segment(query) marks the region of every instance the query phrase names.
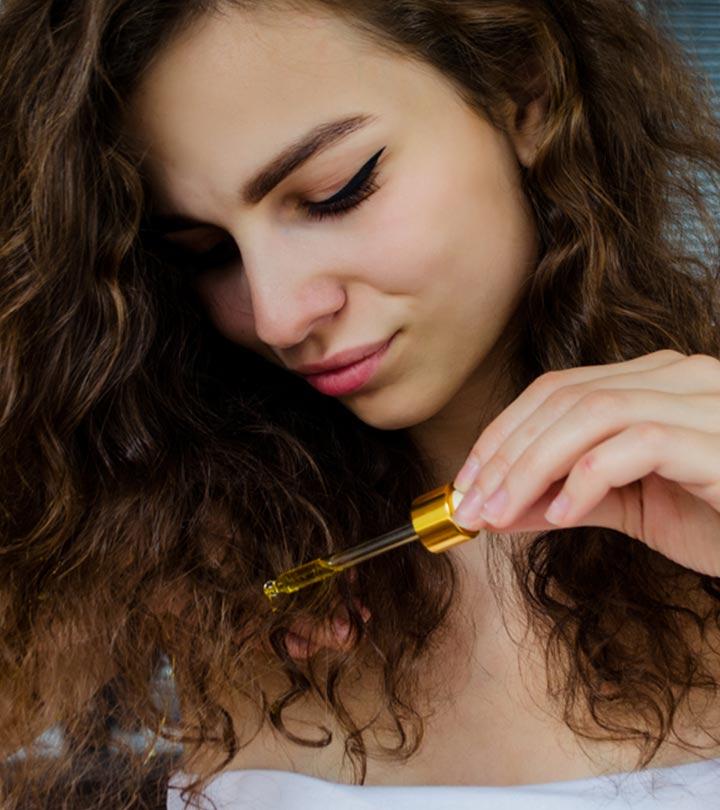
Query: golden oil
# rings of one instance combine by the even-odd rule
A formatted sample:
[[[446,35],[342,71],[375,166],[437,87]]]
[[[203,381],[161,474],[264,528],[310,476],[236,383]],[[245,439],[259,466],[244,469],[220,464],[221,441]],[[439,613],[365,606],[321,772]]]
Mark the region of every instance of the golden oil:
[[[288,595],[308,586],[322,581],[335,575],[342,567],[334,564],[327,559],[317,559],[310,562],[284,572],[275,579],[265,583],[263,589],[265,595],[269,600],[272,608],[275,609],[276,601],[280,595]]]

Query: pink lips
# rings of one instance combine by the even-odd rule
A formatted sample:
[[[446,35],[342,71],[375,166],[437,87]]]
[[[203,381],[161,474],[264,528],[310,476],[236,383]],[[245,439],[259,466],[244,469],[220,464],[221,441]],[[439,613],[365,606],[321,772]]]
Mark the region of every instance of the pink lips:
[[[367,383],[377,370],[384,356],[394,339],[395,335],[371,355],[355,363],[333,371],[323,373],[303,375],[310,385],[322,393],[331,396],[341,396],[358,390]]]

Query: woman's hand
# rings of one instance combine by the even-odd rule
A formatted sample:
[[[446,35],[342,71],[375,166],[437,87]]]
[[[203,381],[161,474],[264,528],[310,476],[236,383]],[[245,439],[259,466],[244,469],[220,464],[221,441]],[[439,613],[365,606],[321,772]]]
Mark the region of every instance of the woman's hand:
[[[662,350],[621,363],[573,368],[543,374],[485,428],[454,481],[455,488],[466,493],[453,517],[459,525],[472,530],[538,531],[557,527],[600,526],[618,530],[640,541],[686,568],[720,577],[720,361],[708,355],[687,356],[672,350]]]

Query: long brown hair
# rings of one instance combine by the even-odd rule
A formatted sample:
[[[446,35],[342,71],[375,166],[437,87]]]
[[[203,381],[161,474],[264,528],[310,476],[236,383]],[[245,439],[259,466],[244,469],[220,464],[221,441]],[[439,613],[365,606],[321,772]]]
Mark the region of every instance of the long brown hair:
[[[4,801],[8,807],[163,807],[166,778],[198,744],[232,755],[265,722],[301,745],[327,745],[329,733],[298,740],[282,723],[285,709],[305,693],[325,701],[345,733],[345,748],[362,783],[367,756],[367,731],[342,698],[347,676],[362,658],[381,670],[382,705],[397,722],[385,754],[407,759],[419,746],[423,720],[417,708],[419,667],[446,627],[457,584],[452,558],[411,547],[360,566],[354,583],[342,575],[315,600],[295,600],[275,615],[264,605],[261,584],[275,572],[405,523],[411,499],[437,485],[422,454],[404,431],[380,431],[363,423],[341,405],[216,333],[185,284],[144,237],[147,188],[122,126],[129,96],[165,43],[201,16],[227,7],[283,11],[312,8],[340,15],[377,46],[427,62],[452,80],[466,103],[503,129],[509,105],[546,93],[547,113],[534,163],[521,176],[538,224],[543,250],[507,336],[507,377],[512,398],[546,370],[615,362],[664,348],[720,357],[718,319],[720,225],[712,215],[720,163],[720,125],[712,112],[709,90],[650,12],[626,0],[313,0],[302,2],[177,0],[4,0],[0,14],[0,497],[0,718]],[[639,763],[646,766],[672,730],[674,716],[691,689],[717,690],[718,683],[690,639],[718,624],[719,580],[685,570],[617,531],[579,527],[541,533],[512,563],[528,619],[545,637],[550,684],[565,722],[580,735],[638,741]],[[358,639],[353,651],[329,657],[322,666],[293,661],[282,644],[286,630],[297,616],[323,616],[342,605]],[[284,694],[270,698],[257,682],[260,659],[285,677]],[[242,729],[234,725],[224,698],[233,692],[254,708]],[[62,749],[48,757],[30,744],[51,727],[62,730]],[[158,674],[170,661],[180,712],[160,693]],[[155,743],[140,750],[121,741],[145,730]],[[357,596],[373,614],[366,625],[357,611]],[[670,596],[681,581],[687,600]]]

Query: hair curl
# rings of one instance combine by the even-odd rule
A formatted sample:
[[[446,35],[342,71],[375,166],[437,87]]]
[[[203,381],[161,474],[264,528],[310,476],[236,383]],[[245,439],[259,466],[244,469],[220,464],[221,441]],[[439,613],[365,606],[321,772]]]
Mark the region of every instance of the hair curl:
[[[457,584],[451,555],[434,556],[412,547],[359,567],[355,583],[340,575],[323,597],[270,614],[260,587],[271,573],[404,524],[412,498],[437,485],[423,456],[404,431],[381,431],[214,331],[191,294],[143,236],[147,188],[122,127],[129,95],[165,43],[200,17],[229,7],[283,11],[311,8],[339,15],[380,48],[427,62],[448,77],[468,104],[502,130],[512,101],[521,105],[543,92],[548,104],[537,155],[521,179],[538,224],[543,250],[507,336],[508,405],[534,378],[552,369],[616,362],[663,348],[720,357],[718,321],[720,227],[709,204],[720,171],[720,124],[712,111],[709,88],[653,15],[625,0],[322,0],[274,2],[187,0],[4,0],[0,17],[0,172],[0,596],[3,617],[0,653],[0,718],[4,801],[8,807],[163,807],[166,778],[197,745],[213,746],[230,760],[251,731],[269,722],[302,745],[326,745],[330,734],[300,741],[283,724],[283,711],[305,693],[320,696],[345,731],[345,749],[363,782],[367,731],[344,702],[342,688],[362,655],[382,671],[382,705],[396,721],[396,737],[384,753],[406,759],[416,750],[422,733],[418,673],[446,626]],[[685,570],[620,532],[588,527],[544,532],[512,560],[527,619],[545,636],[550,686],[566,723],[580,736],[638,741],[642,766],[651,761],[691,688],[716,692],[718,682],[690,640],[718,625],[719,580]],[[358,642],[354,650],[305,667],[292,659],[282,644],[284,633],[298,615],[322,616],[340,604],[348,611]],[[165,659],[170,659],[182,713],[173,712],[154,686]],[[145,730],[176,745],[159,754],[122,744],[121,734]],[[66,745],[58,756],[44,757],[31,745],[50,726],[62,729]],[[233,692],[257,708],[244,729],[236,729],[224,700]],[[288,688],[271,700],[258,682],[260,661],[282,673]],[[365,626],[352,599],[357,593],[375,618]]]

